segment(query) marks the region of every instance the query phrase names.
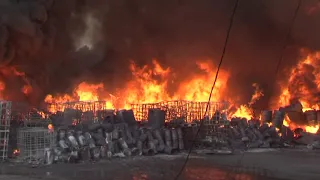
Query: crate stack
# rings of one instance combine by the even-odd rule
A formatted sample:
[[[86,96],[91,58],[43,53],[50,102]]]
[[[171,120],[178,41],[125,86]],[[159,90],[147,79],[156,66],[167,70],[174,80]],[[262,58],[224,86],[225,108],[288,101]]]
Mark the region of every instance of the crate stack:
[[[131,109],[133,110],[135,117],[137,121],[147,121],[148,119],[148,113],[149,109],[155,109],[160,108],[160,107],[159,103],[151,103],[147,104],[131,104]]]
[[[7,159],[8,157],[8,149],[9,137],[10,129],[11,111],[11,107],[12,103],[9,101],[0,101],[0,161],[3,161]]]
[[[166,115],[166,119],[164,119],[168,122],[173,121],[171,120],[185,119],[187,115],[187,107],[188,101],[178,100],[176,101],[164,101],[159,103],[159,105],[160,109],[165,111]]]
[[[229,107],[227,102],[210,102],[208,108],[207,113],[206,111],[206,107],[207,109],[208,102],[194,102],[190,101],[187,105],[187,109],[186,111],[188,112],[187,117],[187,122],[191,122],[200,120],[207,116],[211,119],[214,117],[217,112],[228,114],[228,107]],[[211,124],[213,122],[207,122]]]

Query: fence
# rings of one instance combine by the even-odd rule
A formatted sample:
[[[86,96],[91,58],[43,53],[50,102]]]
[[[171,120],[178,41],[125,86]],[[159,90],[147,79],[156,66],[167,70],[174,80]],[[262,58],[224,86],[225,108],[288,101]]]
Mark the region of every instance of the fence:
[[[57,103],[47,105],[50,112],[55,112],[59,111],[62,112],[66,109],[74,109],[79,110],[83,112],[89,111],[93,111],[94,113],[99,110],[106,110],[107,108],[107,102],[105,101],[79,101],[75,102]]]
[[[131,104],[131,109],[133,110],[136,120],[141,121],[146,121],[148,118],[148,113],[149,109],[157,108],[165,111],[166,113],[166,121],[175,120],[173,119],[181,118],[185,118],[187,115],[187,105],[188,101],[163,101],[163,102],[148,104]]]
[[[20,152],[19,158],[22,160],[38,159],[42,159],[44,157],[45,149],[46,148],[52,148],[55,146],[56,142],[56,133],[47,129],[48,128],[36,127],[24,127],[26,128],[21,128],[18,130],[17,145]]]
[[[0,160],[6,160],[8,157],[8,149],[9,137],[10,129],[11,111],[11,104],[13,104],[9,101],[0,101]]]
[[[207,102],[203,102],[181,101],[164,101],[164,102],[149,104],[132,104],[131,107],[134,112],[135,116],[138,121],[146,121],[148,116],[148,110],[154,108],[158,108],[166,111],[166,121],[169,121],[180,118],[184,118],[187,122],[191,122],[195,120],[202,120],[205,115],[206,108],[207,104]],[[225,114],[228,114],[228,103],[224,102],[211,102],[210,104],[209,102],[208,110],[206,115],[211,119],[214,117],[215,113],[218,112]]]
[[[199,120],[203,118],[206,110],[207,102],[196,102],[190,101],[178,100],[176,101],[165,101],[157,103],[135,104],[131,104],[131,109],[133,110],[136,120],[141,121],[146,121],[148,118],[148,113],[149,109],[157,108],[166,111],[166,121],[184,118],[186,122],[191,122],[195,120]],[[107,107],[107,102],[103,101],[87,102],[80,101],[78,102],[71,102],[59,104],[50,104],[48,107],[49,110],[53,112],[58,112],[58,111],[66,113],[68,110],[72,115],[73,113],[72,117],[78,121],[100,119],[102,119],[105,115],[110,113]],[[228,113],[229,104],[225,102],[210,102],[208,107],[207,116],[212,118],[217,111],[224,114]]]

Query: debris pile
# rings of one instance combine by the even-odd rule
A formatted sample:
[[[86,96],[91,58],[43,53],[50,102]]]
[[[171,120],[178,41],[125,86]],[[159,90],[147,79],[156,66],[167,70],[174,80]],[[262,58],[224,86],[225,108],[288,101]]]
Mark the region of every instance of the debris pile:
[[[219,123],[214,125],[214,130],[209,133],[207,131],[204,141],[206,145],[215,148],[223,146],[232,149],[265,148],[294,147],[300,145],[308,147],[310,149],[320,149],[320,136],[315,132],[307,132],[305,131],[307,127],[313,127],[318,131],[320,114],[319,111],[311,110],[303,112],[302,110],[302,106],[296,105],[292,105],[273,111],[266,110],[261,112],[260,119],[254,119],[248,120],[245,118],[241,118],[235,117],[223,124]],[[287,126],[286,121],[291,121],[300,122],[301,126],[297,124],[295,128],[289,127]],[[212,122],[221,122],[222,117],[219,117],[220,121],[217,121],[217,119],[214,115],[210,120]],[[205,122],[203,126],[208,126]],[[218,111],[214,114],[220,114]],[[207,120],[210,117],[206,117]],[[306,127],[304,129],[300,127]]]
[[[87,125],[81,124],[70,127],[61,127],[57,133],[57,146],[53,149],[47,149],[45,160],[46,164],[51,164],[54,162],[70,162],[87,161],[89,160],[96,161],[102,158],[123,157],[142,155],[153,155],[160,153],[172,154],[184,149],[183,134],[181,128],[164,127],[164,116],[160,116],[164,111],[156,109],[150,109],[148,124],[139,124],[135,121],[132,110],[122,110],[110,116],[105,117],[103,121]]]

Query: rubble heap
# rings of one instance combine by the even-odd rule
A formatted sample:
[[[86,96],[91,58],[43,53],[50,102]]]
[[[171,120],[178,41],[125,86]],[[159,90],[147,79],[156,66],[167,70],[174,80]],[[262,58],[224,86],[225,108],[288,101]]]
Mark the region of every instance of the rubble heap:
[[[180,151],[184,149],[183,133],[181,128],[164,127],[164,121],[165,119],[163,115],[165,112],[159,109],[151,109],[150,112],[148,124],[140,125],[135,121],[132,110],[124,110],[120,111],[115,114],[108,116],[102,121],[91,124],[79,124],[75,126],[65,127],[58,128],[57,137],[57,146],[53,149],[47,149],[45,161],[47,165],[55,162],[74,162],[90,160],[96,161],[102,158],[120,157],[124,157],[140,155],[154,155],[158,153],[162,153],[171,154]]]
[[[294,105],[289,106],[273,111],[266,110],[261,113],[260,119],[254,119],[248,120],[245,118],[235,117],[230,120],[225,121],[221,121],[222,117],[219,116],[220,122],[226,122],[223,124],[219,123],[211,125],[211,132],[207,124],[204,123],[203,132],[203,145],[216,148],[222,147],[227,148],[232,150],[237,149],[260,148],[294,147],[298,145],[303,145],[311,149],[320,149],[320,137],[316,132],[310,133],[305,131],[302,127],[317,127],[319,121],[320,115],[319,111],[311,110],[303,112],[302,110],[302,106]],[[299,122],[304,125],[298,126],[297,124],[295,128],[290,127],[284,122],[289,121]],[[213,117],[208,121],[212,122],[215,122],[220,113],[217,111]],[[203,122],[206,122],[210,117],[206,117]]]

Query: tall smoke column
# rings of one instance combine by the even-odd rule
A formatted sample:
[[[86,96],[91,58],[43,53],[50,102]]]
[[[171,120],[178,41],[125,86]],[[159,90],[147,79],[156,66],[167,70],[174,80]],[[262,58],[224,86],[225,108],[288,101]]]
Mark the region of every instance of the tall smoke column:
[[[101,26],[100,22],[96,19],[92,13],[87,13],[85,16],[85,25],[86,29],[82,35],[80,37],[76,36],[74,37],[75,45],[76,49],[78,50],[84,47],[86,47],[90,50],[92,50],[98,41],[101,36]]]

